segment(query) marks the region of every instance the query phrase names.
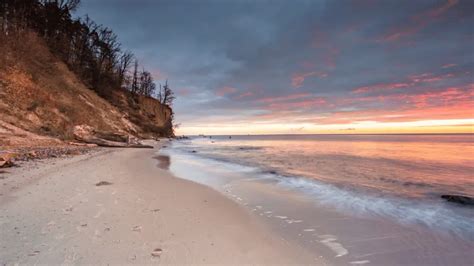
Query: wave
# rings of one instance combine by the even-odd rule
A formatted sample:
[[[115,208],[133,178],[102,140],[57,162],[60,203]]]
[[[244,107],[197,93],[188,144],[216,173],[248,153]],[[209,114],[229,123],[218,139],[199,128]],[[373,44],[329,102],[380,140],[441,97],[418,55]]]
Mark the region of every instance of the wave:
[[[341,211],[349,211],[361,215],[367,214],[378,215],[394,219],[404,224],[422,224],[429,227],[441,229],[455,234],[464,238],[474,240],[474,228],[471,224],[472,214],[471,210],[449,204],[440,199],[431,201],[407,199],[402,198],[365,195],[355,191],[342,190],[334,186],[305,178],[299,177],[287,178],[276,177],[275,181],[280,186],[300,191],[316,200],[318,204],[335,207]]]

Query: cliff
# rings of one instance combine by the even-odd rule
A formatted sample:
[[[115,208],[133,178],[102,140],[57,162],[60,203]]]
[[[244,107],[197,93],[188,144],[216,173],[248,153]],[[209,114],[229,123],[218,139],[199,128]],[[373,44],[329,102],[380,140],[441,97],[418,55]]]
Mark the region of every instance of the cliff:
[[[0,97],[0,148],[28,145],[37,145],[67,141],[73,139],[72,130],[75,125],[85,124],[102,131],[124,133],[143,138],[156,137],[168,137],[173,135],[172,122],[172,109],[153,98],[140,95],[133,95],[124,89],[116,88],[105,98],[99,96],[82,82],[59,58],[52,54],[43,39],[32,33],[26,32],[16,37],[0,40]]]

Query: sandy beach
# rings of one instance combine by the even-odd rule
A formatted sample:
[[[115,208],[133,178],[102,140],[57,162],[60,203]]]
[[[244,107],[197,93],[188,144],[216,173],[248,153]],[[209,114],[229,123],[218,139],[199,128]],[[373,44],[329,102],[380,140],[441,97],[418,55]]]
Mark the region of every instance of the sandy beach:
[[[263,1],[172,0],[139,1],[55,0],[0,0],[0,265],[272,265],[391,266],[474,266],[474,98],[472,33],[474,0],[376,1],[363,0]]]
[[[0,264],[159,264],[310,264],[324,265],[322,261],[302,248],[285,241],[236,203],[208,187],[175,177],[158,166],[160,162],[153,157],[157,149],[106,149],[90,154],[63,159],[50,159],[37,162],[24,163],[21,167],[8,169],[1,173],[0,200]]]

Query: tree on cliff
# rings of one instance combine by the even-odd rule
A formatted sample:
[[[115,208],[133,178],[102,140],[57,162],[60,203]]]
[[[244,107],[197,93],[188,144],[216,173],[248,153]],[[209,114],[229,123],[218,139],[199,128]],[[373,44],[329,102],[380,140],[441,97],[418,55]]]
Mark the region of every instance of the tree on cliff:
[[[161,103],[168,106],[172,106],[174,99],[175,101],[175,97],[174,93],[171,89],[168,84],[168,80],[166,80],[165,85],[162,86],[160,83],[158,94],[157,92],[157,98],[160,102]]]
[[[131,52],[127,51],[120,56],[118,71],[118,73],[119,81],[121,86],[126,86],[127,84],[127,74],[133,59],[133,55]]]
[[[140,80],[139,93],[143,95],[151,97],[153,94],[155,90],[155,84],[151,75],[148,71],[143,70],[140,75]]]
[[[134,94],[149,96],[154,95],[155,85],[150,73],[145,70],[138,72],[139,65],[136,59],[131,76],[128,72],[134,57],[130,51],[121,51],[121,46],[116,35],[111,29],[97,24],[88,17],[80,19],[73,19],[71,13],[80,5],[80,0],[0,0],[0,41],[7,39],[7,36],[20,36],[24,31],[31,30],[35,32],[44,39],[53,53],[66,62],[70,69],[78,75],[81,79],[101,96],[106,97],[115,89],[126,88]]]
[[[137,93],[138,91],[139,86],[138,81],[139,83],[138,70],[138,61],[136,60],[135,59],[133,71],[131,79],[130,91],[133,93]]]

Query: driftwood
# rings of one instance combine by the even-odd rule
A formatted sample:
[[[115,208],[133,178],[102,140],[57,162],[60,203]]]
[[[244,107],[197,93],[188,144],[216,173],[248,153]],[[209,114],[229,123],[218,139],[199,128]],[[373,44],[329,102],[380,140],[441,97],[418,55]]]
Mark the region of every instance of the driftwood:
[[[79,125],[74,127],[73,134],[76,140],[87,143],[105,147],[131,148],[153,148],[153,146],[141,144],[138,139],[132,136],[125,134],[116,133],[112,132],[98,131],[91,127],[87,125]]]
[[[14,163],[10,160],[1,160],[1,157],[0,159],[0,168],[5,168],[14,166]]]
[[[8,153],[6,154],[0,154],[0,168],[6,168],[10,167],[15,166],[15,164],[13,160],[15,156],[15,154],[12,154]]]

